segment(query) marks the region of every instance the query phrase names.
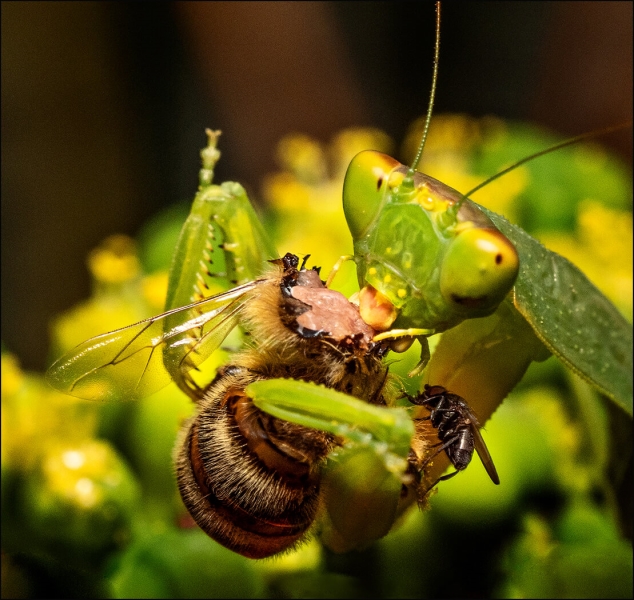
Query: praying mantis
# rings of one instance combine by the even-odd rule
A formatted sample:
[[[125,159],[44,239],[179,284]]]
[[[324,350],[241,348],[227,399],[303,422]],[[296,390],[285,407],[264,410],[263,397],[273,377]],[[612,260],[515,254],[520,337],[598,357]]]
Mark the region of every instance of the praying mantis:
[[[349,167],[343,190],[344,210],[353,241],[360,291],[357,300],[361,317],[374,331],[372,342],[382,352],[403,350],[417,339],[423,348],[417,371],[423,373],[424,383],[443,386],[475,406],[482,421],[487,418],[518,382],[531,362],[543,360],[553,353],[632,417],[632,330],[616,310],[570,262],[547,250],[517,227],[440,182],[415,171],[416,160],[411,168],[375,151],[366,151],[356,156]],[[87,341],[53,364],[47,376],[54,387],[77,397],[92,399],[138,399],[175,380],[181,389],[202,406],[206,391],[190,375],[243,319],[245,312],[263,288],[262,266],[280,256],[265,232],[242,186],[231,181],[215,186],[212,173],[219,157],[216,132],[208,131],[209,143],[203,151],[199,190],[174,253],[164,314]],[[244,382],[243,393],[258,409],[281,420],[319,430],[344,441],[336,458],[345,468],[333,469],[329,488],[344,489],[352,465],[375,483],[355,497],[353,510],[365,515],[364,523],[349,528],[350,512],[326,500],[329,521],[324,536],[338,550],[361,547],[387,533],[412,496],[402,491],[414,485],[408,457],[418,433],[412,423],[414,408],[404,409],[393,391],[376,407],[368,397],[347,395],[335,386],[317,386],[309,375],[296,378],[263,377]],[[210,248],[224,254],[227,276],[237,287],[217,296],[201,297],[201,262],[205,270]],[[448,463],[442,453],[420,476],[429,483],[438,477]],[[432,358],[427,347],[427,336],[445,333]],[[274,554],[294,545],[295,537],[288,544],[262,550]],[[258,548],[237,551],[259,558]],[[332,332],[319,330],[319,334],[328,340]],[[432,451],[423,444],[423,456]]]

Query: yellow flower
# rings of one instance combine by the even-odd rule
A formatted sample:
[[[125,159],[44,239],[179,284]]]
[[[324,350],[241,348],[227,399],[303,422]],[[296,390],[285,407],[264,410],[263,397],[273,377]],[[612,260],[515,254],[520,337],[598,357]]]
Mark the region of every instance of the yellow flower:
[[[633,280],[632,273],[633,269],[632,250],[633,239],[632,218],[631,212],[607,207],[599,202],[587,199],[579,205],[576,230],[573,235],[551,233],[540,235],[540,240],[550,249],[567,258],[584,272],[589,279],[611,300],[628,320],[632,320],[633,294],[632,296]]]
[[[365,149],[372,148],[380,151],[391,152],[393,144],[386,134],[374,128],[351,128],[343,131],[336,135],[327,147],[304,135],[293,134],[282,139],[278,147],[278,155],[283,171],[267,176],[263,184],[263,195],[275,215],[277,246],[282,253],[289,251],[299,255],[311,254],[311,265],[323,266],[326,273],[343,254],[351,254],[352,242],[343,212],[342,199],[343,181],[348,164],[355,154]],[[335,288],[351,293],[355,284],[343,277],[337,277]]]

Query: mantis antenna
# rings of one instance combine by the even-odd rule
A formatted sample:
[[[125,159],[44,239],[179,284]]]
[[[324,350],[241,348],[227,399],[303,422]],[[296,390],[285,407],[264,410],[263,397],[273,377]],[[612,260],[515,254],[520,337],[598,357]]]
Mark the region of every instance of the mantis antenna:
[[[466,199],[495,180],[503,176],[524,164],[537,158],[578,142],[621,130],[632,126],[632,119],[619,124],[595,130],[578,135],[563,141],[549,148],[537,152],[522,159],[487,179],[463,195],[460,202],[456,205],[458,209]]]
[[[433,71],[432,82],[429,101],[422,138],[415,158],[409,170],[407,177],[412,177],[420,161],[426,141],[431,120],[437,84],[439,58],[440,36],[441,8],[441,1],[436,1],[436,17],[435,40]]]

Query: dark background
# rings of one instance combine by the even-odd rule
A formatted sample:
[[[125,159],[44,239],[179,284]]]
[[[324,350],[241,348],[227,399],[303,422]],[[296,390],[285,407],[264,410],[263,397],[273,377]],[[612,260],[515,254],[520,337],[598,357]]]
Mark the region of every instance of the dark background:
[[[194,197],[204,127],[223,129],[217,180],[240,180],[256,195],[262,176],[274,169],[274,146],[283,134],[299,130],[325,141],[339,129],[353,125],[378,125],[400,141],[408,124],[426,108],[431,76],[434,12],[432,2],[258,3],[226,3],[2,2],[2,338],[8,349],[17,353],[25,367],[42,369],[46,362],[49,320],[90,293],[85,254],[110,233],[135,234],[146,219],[168,204]],[[535,120],[567,136],[626,120],[632,113],[632,2],[449,2],[444,5],[437,110]],[[631,130],[601,140],[631,161]]]

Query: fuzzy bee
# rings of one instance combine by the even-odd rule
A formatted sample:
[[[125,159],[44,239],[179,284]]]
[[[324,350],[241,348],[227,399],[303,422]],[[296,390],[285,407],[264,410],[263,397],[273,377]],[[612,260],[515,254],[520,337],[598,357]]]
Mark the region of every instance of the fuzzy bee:
[[[342,441],[329,433],[280,419],[258,409],[244,390],[252,382],[281,378],[303,380],[322,385],[378,406],[385,406],[395,387],[382,360],[388,349],[385,342],[373,342],[375,331],[362,320],[356,307],[341,294],[324,286],[317,268],[308,269],[291,253],[273,262],[273,268],[263,277],[225,293],[86,341],[60,360],[49,370],[49,380],[59,389],[78,397],[111,399],[114,393],[125,399],[143,396],[165,383],[164,372],[169,364],[170,373],[197,403],[196,414],[183,426],[175,452],[178,485],[185,505],[197,524],[216,541],[239,553],[252,558],[266,557],[296,546],[306,535],[320,510],[321,470],[327,456]],[[246,348],[234,356],[207,387],[199,387],[189,373],[190,369],[222,341],[230,326],[240,323],[249,334]],[[170,353],[186,345],[179,362],[170,361]],[[164,320],[171,319],[178,324],[164,330]]]
[[[235,356],[231,364],[223,368],[202,395],[196,414],[183,429],[176,453],[178,483],[184,503],[200,527],[218,542],[246,556],[259,558],[271,555],[293,546],[304,537],[315,519],[320,505],[320,473],[325,459],[338,442],[333,435],[274,417],[258,409],[243,390],[248,384],[262,379],[291,378],[312,381],[379,405],[385,405],[387,371],[381,361],[385,348],[372,342],[373,331],[361,320],[355,307],[342,295],[325,287],[316,269],[298,268],[298,257],[288,254],[277,263],[278,272],[257,286],[244,306],[242,322],[250,334],[249,347]]]

